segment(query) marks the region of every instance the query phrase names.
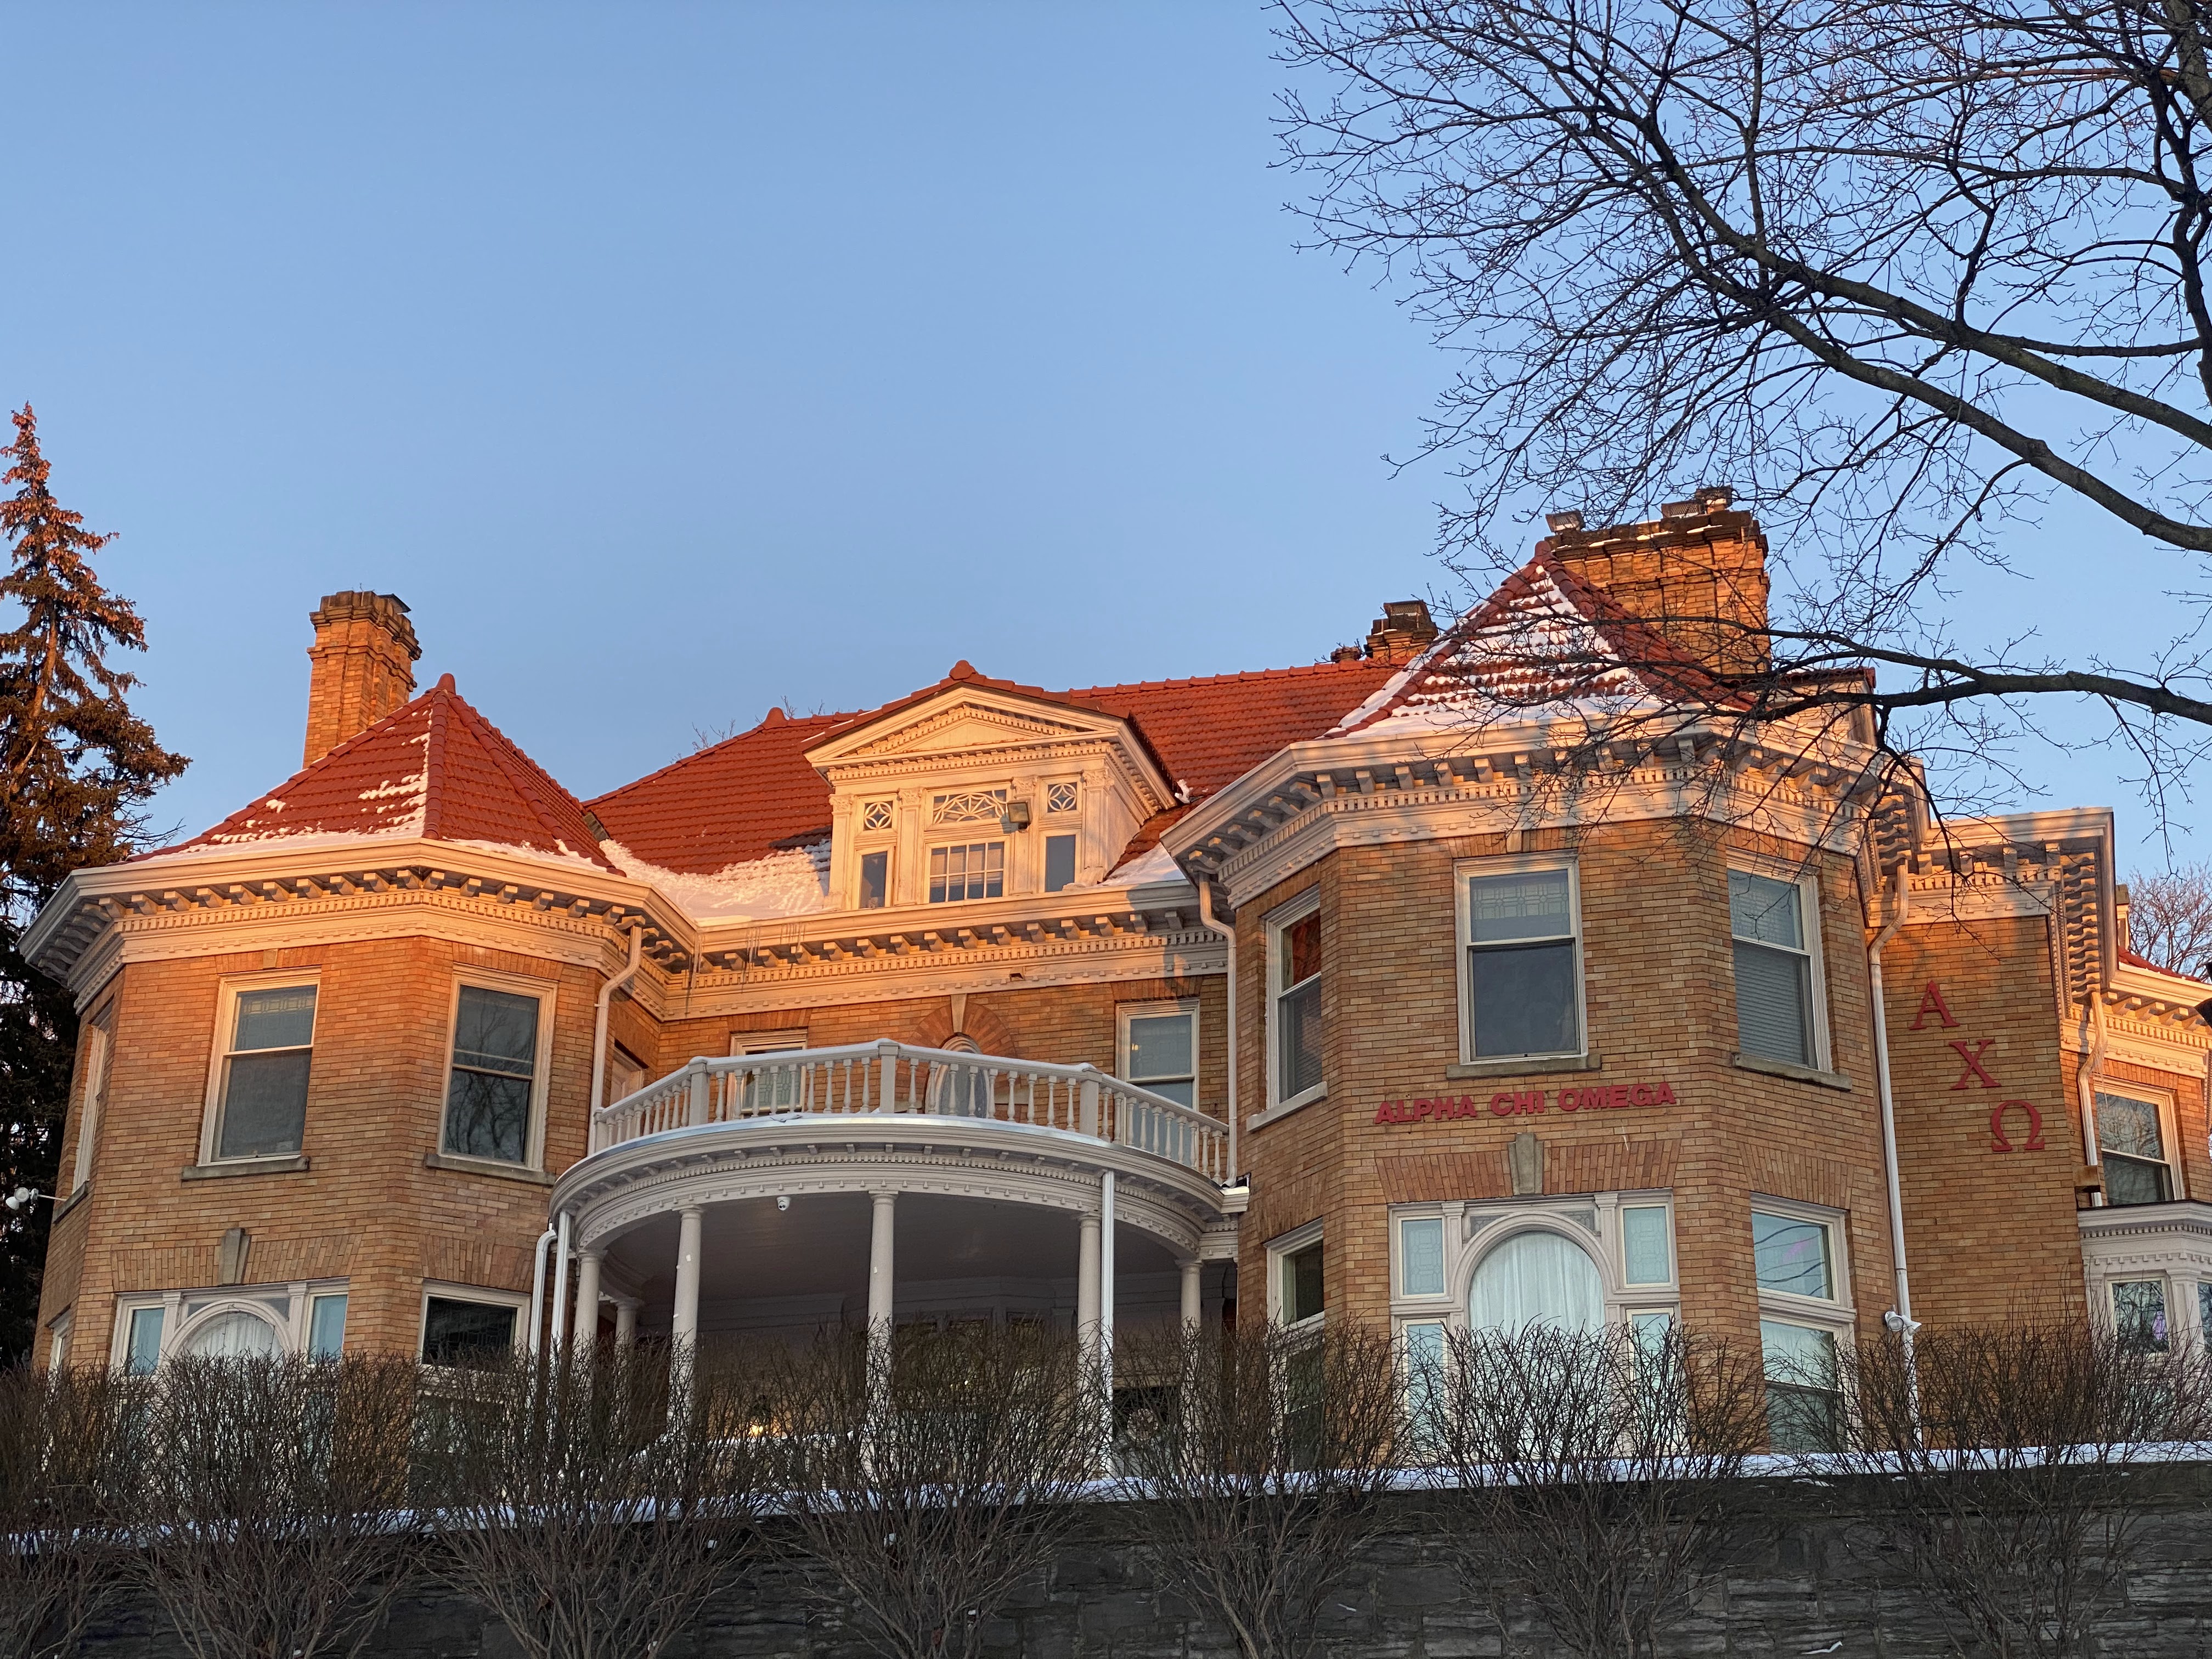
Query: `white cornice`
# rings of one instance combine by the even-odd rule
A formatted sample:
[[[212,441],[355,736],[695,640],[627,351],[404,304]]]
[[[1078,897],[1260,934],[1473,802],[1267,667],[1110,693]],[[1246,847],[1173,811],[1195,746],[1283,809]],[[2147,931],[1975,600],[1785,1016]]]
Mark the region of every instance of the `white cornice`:
[[[374,838],[331,848],[262,849],[260,857],[169,858],[78,872],[39,918],[30,944],[86,998],[121,963],[416,935],[487,946],[610,971],[623,952],[622,932],[637,925],[647,933],[648,968],[633,988],[640,1001],[657,1013],[678,984],[694,1010],[810,1006],[1030,984],[1088,982],[1221,971],[1219,938],[1195,926],[1195,894],[1185,881],[1095,888],[972,904],[814,915],[761,922],[693,920],[651,885],[557,860],[442,842]]]

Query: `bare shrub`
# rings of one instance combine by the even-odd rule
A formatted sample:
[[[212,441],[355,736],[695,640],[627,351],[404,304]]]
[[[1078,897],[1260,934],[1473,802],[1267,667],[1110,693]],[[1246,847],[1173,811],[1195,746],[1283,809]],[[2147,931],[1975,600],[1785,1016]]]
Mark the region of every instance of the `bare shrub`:
[[[625,1659],[660,1651],[737,1571],[754,1536],[763,1489],[760,1446],[728,1409],[741,1388],[742,1362],[697,1363],[683,1353],[676,1409],[671,1410],[669,1350],[639,1344],[550,1362],[518,1354],[441,1376],[427,1387],[417,1446],[422,1491],[441,1549],[434,1569],[454,1587],[495,1612],[531,1659]]]
[[[419,1553],[418,1534],[407,1510],[407,1449],[416,1395],[416,1367],[404,1358],[358,1355],[325,1361],[294,1355],[218,1359],[184,1358],[164,1363],[145,1422],[144,1540],[138,1569],[194,1659],[306,1659],[362,1653],[374,1638]]]
[[[73,1650],[88,1626],[122,1589],[136,1516],[137,1457],[145,1385],[98,1366],[46,1372],[23,1365],[0,1375],[0,1655],[10,1659]]]
[[[1146,1504],[1145,1551],[1160,1580],[1224,1626],[1245,1659],[1293,1659],[1313,1650],[1319,1620],[1387,1520],[1379,1498],[1392,1486],[1399,1391],[1389,1339],[1368,1327],[1337,1321],[1319,1334],[1293,1334],[1274,1326],[1132,1333],[1115,1345],[1118,1376],[1148,1385],[1158,1405],[1120,1437],[1121,1492]]]
[[[860,1330],[840,1330],[788,1355],[774,1390],[775,1429],[786,1461],[788,1504],[801,1542],[830,1571],[835,1609],[867,1650],[897,1659],[970,1658],[981,1651],[985,1624],[1020,1583],[1042,1568],[1074,1521],[1073,1503],[1094,1472],[1103,1424],[1091,1366],[1073,1336],[1033,1326],[962,1324],[944,1331],[901,1331],[894,1344]]]
[[[1518,1332],[1452,1332],[1437,1356],[1409,1375],[1409,1433],[1463,1493],[1438,1510],[1462,1535],[1452,1558],[1474,1593],[1497,1610],[1512,1595],[1523,1596],[1566,1650],[1593,1659],[1645,1656],[1689,1610],[1698,1590],[1726,1566],[1746,1492],[1741,1475],[1766,1438],[1764,1386],[1759,1369],[1718,1342],[1697,1340],[1670,1323],[1664,1336],[1642,1339],[1620,1328],[1587,1334],[1535,1324]]]
[[[1923,1589],[1961,1649],[2018,1659],[2081,1653],[2109,1613],[2135,1562],[2146,1519],[2173,1492],[2183,1468],[2172,1452],[2212,1437],[2212,1395],[2202,1352],[2158,1352],[2141,1335],[2073,1322],[2027,1322],[1923,1331],[1910,1350],[1898,1336],[1861,1344],[1842,1361],[1850,1449],[1819,1464],[1861,1474],[1874,1507],[1872,1554]]]

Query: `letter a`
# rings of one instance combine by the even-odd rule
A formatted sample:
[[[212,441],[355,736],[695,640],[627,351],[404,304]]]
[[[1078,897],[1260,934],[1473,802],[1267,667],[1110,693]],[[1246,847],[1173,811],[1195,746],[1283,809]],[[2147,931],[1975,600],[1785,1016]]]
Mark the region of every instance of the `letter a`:
[[[1910,1029],[1915,1030],[1921,1029],[1927,1016],[1932,1012],[1939,1018],[1942,1029],[1955,1029],[1960,1023],[1952,1016],[1936,981],[1930,980],[1926,985]]]

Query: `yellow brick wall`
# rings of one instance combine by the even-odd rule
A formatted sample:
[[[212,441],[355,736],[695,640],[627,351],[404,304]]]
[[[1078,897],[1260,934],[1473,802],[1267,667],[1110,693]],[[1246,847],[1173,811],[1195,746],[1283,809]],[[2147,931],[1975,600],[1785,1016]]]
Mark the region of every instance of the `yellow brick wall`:
[[[1869,1328],[1888,1305],[1889,1256],[1862,922],[1853,866],[1831,855],[1818,860],[1832,1065],[1852,1085],[1848,1091],[1730,1066],[1736,1045],[1724,843],[1674,825],[1626,826],[1527,836],[1522,852],[1573,849],[1579,866],[1589,1048],[1603,1061],[1598,1071],[1449,1080],[1460,1048],[1453,865],[1506,852],[1503,836],[1344,850],[1238,909],[1240,1000],[1252,1012],[1243,1046],[1243,1097],[1255,1109],[1265,1101],[1265,915],[1316,885],[1322,902],[1324,1060],[1330,1096],[1249,1135],[1243,1161],[1255,1182],[1242,1245],[1242,1273],[1259,1286],[1266,1240],[1322,1217],[1329,1305],[1359,1318],[1384,1318],[1389,1293],[1386,1206],[1416,1200],[1496,1198],[1510,1193],[1506,1147],[1523,1130],[1543,1139],[1547,1194],[1660,1187],[1672,1189],[1686,1322],[1741,1341],[1756,1339],[1749,1213],[1753,1193],[1820,1204],[1844,1212],[1861,1326]],[[1665,1081],[1677,1092],[1676,1106],[1559,1111],[1557,1091]],[[1474,1097],[1475,1113],[1406,1124],[1376,1121],[1381,1103],[1439,1096]],[[1497,1091],[1544,1090],[1544,1113],[1498,1118],[1486,1109]],[[1765,846],[1765,853],[1802,859],[1802,850]]]

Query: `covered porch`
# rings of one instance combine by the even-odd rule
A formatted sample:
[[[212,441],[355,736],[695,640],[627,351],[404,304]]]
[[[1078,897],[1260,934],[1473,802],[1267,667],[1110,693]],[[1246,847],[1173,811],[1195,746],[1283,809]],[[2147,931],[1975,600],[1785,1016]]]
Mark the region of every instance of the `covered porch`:
[[[684,1342],[736,1334],[803,1336],[836,1325],[887,1327],[975,1321],[1034,1322],[1109,1338],[1117,1322],[1217,1319],[1234,1296],[1235,1219],[1246,1194],[1224,1184],[1231,1158],[1227,1125],[1095,1070],[884,1042],[842,1048],[701,1060],[594,1115],[594,1152],[556,1185],[550,1210],[562,1249],[554,1290],[552,1340],[590,1346],[609,1304],[634,1312],[614,1323]]]

